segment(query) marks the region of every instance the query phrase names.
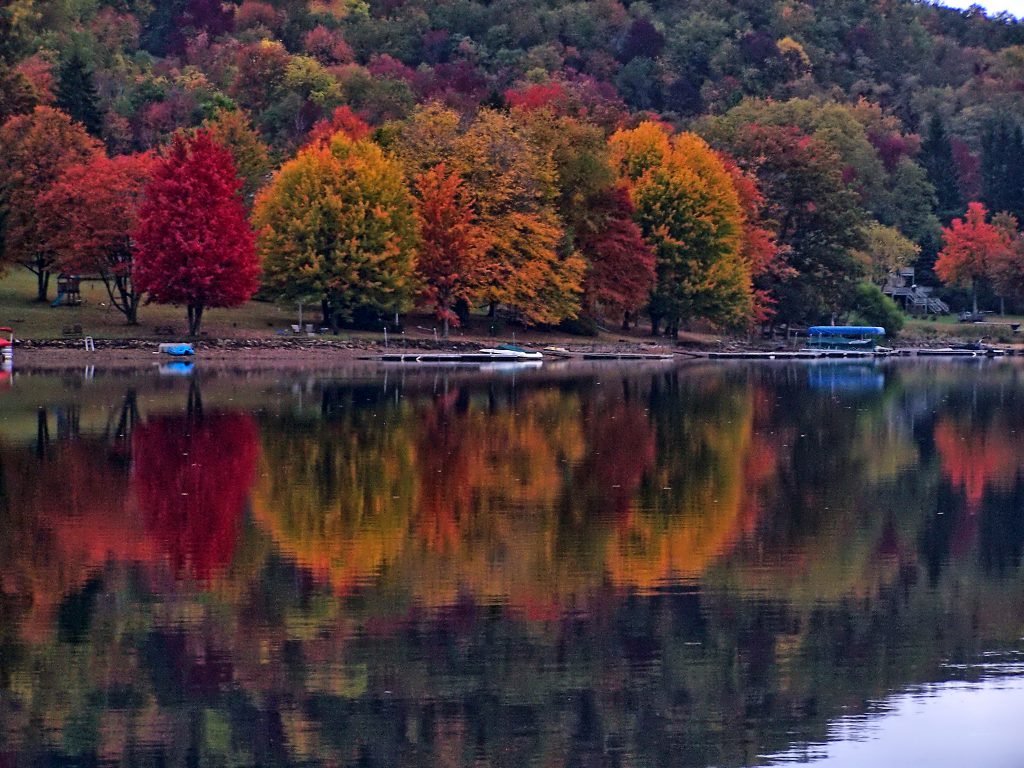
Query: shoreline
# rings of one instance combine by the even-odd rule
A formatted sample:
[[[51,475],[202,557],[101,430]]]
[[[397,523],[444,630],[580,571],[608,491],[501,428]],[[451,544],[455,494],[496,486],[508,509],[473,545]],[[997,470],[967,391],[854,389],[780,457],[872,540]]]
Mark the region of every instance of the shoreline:
[[[194,357],[177,357],[159,353],[155,341],[138,339],[97,341],[95,351],[85,351],[80,340],[20,340],[15,343],[14,358],[15,370],[59,370],[93,366],[108,369],[130,370],[177,362],[196,362],[212,368],[229,368],[241,366],[247,368],[324,370],[341,367],[369,368],[386,364],[381,361],[367,358],[385,354],[450,353],[473,352],[484,346],[496,344],[495,340],[452,340],[445,342],[421,340],[405,345],[385,345],[369,340],[318,339],[239,339],[201,340],[194,343],[197,353]],[[547,361],[571,364],[583,363],[582,355],[589,353],[633,354],[638,353],[671,355],[679,360],[707,359],[708,353],[723,352],[759,353],[793,351],[797,348],[776,343],[758,343],[736,340],[713,343],[674,343],[632,340],[631,341],[577,341],[548,342],[572,353],[570,357],[551,356]],[[897,348],[922,349],[948,346],[948,340],[909,341]],[[1024,344],[997,344],[1013,355],[1024,354]],[[522,342],[524,346],[541,349],[540,345]]]

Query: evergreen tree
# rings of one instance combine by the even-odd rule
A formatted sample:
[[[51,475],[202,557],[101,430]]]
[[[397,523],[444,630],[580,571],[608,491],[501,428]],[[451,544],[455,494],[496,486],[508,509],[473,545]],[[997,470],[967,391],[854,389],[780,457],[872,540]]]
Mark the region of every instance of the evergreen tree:
[[[940,116],[933,113],[929,123],[927,135],[921,145],[921,161],[927,172],[928,178],[934,187],[937,202],[936,213],[942,222],[947,222],[963,212],[964,202],[959,186],[951,145]]]
[[[102,113],[98,105],[98,94],[92,77],[92,73],[78,51],[74,51],[61,65],[57,101],[57,106],[75,120],[83,125],[91,135],[99,136],[102,125]]]
[[[1024,211],[1024,150],[1024,136],[1019,126],[1011,128],[1009,123],[1004,120],[988,129],[982,137],[981,175],[983,200],[991,211],[999,212],[1004,211],[1011,213],[1019,218]]]

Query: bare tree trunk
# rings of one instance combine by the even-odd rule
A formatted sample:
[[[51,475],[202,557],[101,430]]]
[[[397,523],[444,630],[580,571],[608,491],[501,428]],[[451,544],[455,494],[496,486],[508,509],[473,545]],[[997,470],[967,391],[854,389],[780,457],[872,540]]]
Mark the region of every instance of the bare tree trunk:
[[[198,336],[204,308],[204,304],[189,304],[187,308],[188,318],[189,336],[194,337]]]
[[[48,301],[48,289],[51,272],[39,264],[38,268],[29,268],[36,273],[37,279],[37,296],[36,300],[40,302],[44,302]]]

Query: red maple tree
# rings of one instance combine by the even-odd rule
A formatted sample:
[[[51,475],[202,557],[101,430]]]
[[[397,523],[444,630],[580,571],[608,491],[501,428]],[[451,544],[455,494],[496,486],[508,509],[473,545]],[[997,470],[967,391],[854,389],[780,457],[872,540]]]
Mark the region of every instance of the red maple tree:
[[[448,336],[449,325],[459,326],[459,318],[452,308],[458,300],[471,301],[483,283],[484,257],[489,246],[489,240],[484,230],[477,222],[472,202],[458,173],[450,172],[442,162],[417,178],[417,212],[421,241],[416,263],[416,270],[425,287],[422,295],[434,305],[437,318],[442,321],[444,337]]]
[[[584,282],[584,294],[589,312],[595,314],[602,310],[605,314],[617,313],[628,319],[627,314],[637,310],[646,303],[655,280],[655,256],[633,218],[633,207],[628,190],[624,187],[615,187],[598,196],[591,209],[596,224],[579,234],[579,248],[588,261],[588,268]]]
[[[112,305],[124,314],[129,324],[137,324],[137,310],[141,296],[133,281],[134,246],[131,238],[144,187],[148,180],[154,160],[150,153],[110,157],[99,155],[87,162],[69,167],[58,180],[41,198],[37,213],[39,229],[49,234],[46,248],[54,253],[58,265],[64,273],[98,275],[104,280]]]
[[[146,188],[134,235],[137,246],[135,277],[137,289],[148,292],[153,301],[187,306],[189,335],[198,334],[205,307],[237,307],[248,300],[258,288],[259,265],[253,236],[239,192],[241,185],[231,153],[212,139],[208,131],[200,130],[189,136],[177,134],[164,158],[155,164],[152,179]]]
[[[335,109],[330,119],[322,119],[316,122],[311,130],[307,145],[315,145],[326,146],[334,134],[341,131],[354,141],[358,141],[367,137],[370,132],[370,126],[346,104]]]

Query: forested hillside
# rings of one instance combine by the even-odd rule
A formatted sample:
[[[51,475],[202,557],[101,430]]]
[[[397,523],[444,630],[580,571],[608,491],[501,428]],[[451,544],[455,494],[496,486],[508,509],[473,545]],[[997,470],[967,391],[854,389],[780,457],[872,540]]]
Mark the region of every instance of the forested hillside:
[[[807,323],[840,316],[877,321],[890,311],[878,290],[892,270],[915,264],[918,281],[957,287],[988,300],[1019,301],[1024,293],[1024,252],[1017,225],[1024,217],[1024,26],[1013,19],[895,0],[799,1],[441,0],[11,0],[0,9],[0,195],[5,264],[33,269],[45,298],[51,272],[102,274],[130,323],[142,296],[196,308],[236,304],[252,295],[257,261],[264,296],[321,303],[329,322],[429,305],[447,325],[484,306],[530,324],[652,321],[654,332],[674,333],[693,320],[740,328],[766,321]],[[232,205],[216,195],[230,196],[241,206],[231,227],[187,246],[188,259],[160,240],[170,227],[203,232],[203,221],[169,222],[176,211]],[[213,275],[225,250],[241,283],[212,290],[204,276],[167,291],[167,275],[202,256]],[[203,179],[168,192],[175,205],[154,203],[160,181],[191,173]]]

